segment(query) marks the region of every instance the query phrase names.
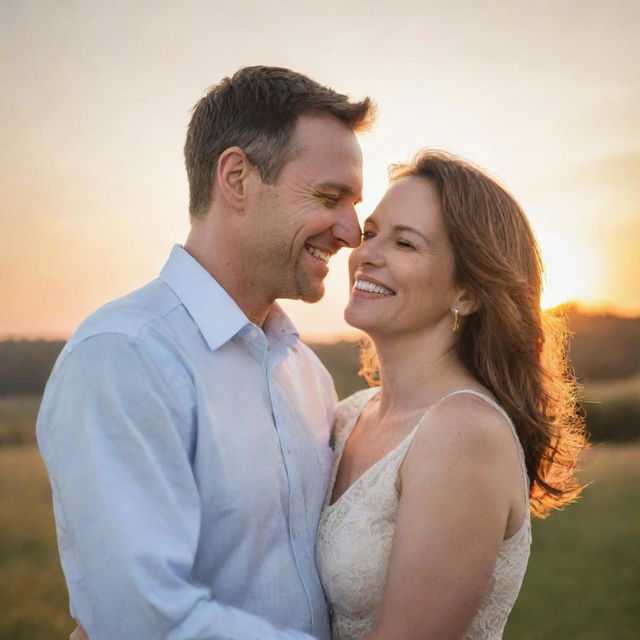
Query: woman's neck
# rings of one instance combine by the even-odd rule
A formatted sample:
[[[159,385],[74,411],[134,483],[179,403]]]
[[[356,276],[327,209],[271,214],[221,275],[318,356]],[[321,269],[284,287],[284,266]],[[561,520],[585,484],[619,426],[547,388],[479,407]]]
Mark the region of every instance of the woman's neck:
[[[457,355],[454,341],[448,337],[428,335],[408,336],[379,336],[373,339],[377,354],[382,388],[380,393],[379,404],[381,414],[408,413],[415,411],[422,411],[448,393],[466,387],[481,388],[464,366]]]

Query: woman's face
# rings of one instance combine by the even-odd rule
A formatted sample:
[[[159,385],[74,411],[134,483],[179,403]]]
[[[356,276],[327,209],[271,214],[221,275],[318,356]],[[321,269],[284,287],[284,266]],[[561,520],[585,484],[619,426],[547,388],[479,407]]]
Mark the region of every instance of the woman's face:
[[[373,213],[364,223],[362,243],[352,252],[349,261],[351,296],[345,311],[345,319],[349,324],[371,334],[393,334],[431,331],[435,329],[450,332],[453,318],[451,311],[462,291],[454,282],[454,255],[444,227],[436,191],[430,182],[420,177],[409,176],[399,180],[390,187]]]

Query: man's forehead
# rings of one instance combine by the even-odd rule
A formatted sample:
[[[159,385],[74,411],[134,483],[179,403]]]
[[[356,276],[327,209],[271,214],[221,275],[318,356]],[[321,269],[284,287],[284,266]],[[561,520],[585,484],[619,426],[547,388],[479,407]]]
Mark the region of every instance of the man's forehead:
[[[341,195],[352,197],[357,201],[361,200],[362,182],[362,152],[358,141],[353,131],[344,123],[335,117],[327,114],[312,114],[299,115],[295,133],[291,142],[291,149],[286,168],[314,189],[330,190]]]
[[[313,113],[299,115],[290,144],[293,153],[298,155],[315,154],[326,154],[359,156],[361,158],[361,148],[355,133],[349,126],[334,116],[327,114],[320,114]]]

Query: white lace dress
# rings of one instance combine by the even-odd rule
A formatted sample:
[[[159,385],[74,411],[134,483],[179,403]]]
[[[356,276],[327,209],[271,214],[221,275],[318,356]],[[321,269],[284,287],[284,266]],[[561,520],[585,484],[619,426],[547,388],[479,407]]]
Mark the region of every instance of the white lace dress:
[[[365,404],[378,390],[374,388],[361,391],[349,397],[339,405],[334,432],[336,457],[327,501],[320,519],[316,548],[316,560],[331,612],[332,640],[354,640],[374,630],[376,611],[381,601],[399,503],[396,481],[401,464],[425,415],[401,443],[372,466],[333,504],[329,504],[331,491],[345,444]],[[530,520],[527,509],[522,527],[502,544],[484,600],[467,633],[466,640],[499,640],[522,583],[528,560],[531,540]],[[516,441],[525,484],[529,487],[522,449],[511,421],[505,412],[491,398],[470,389],[453,393],[470,393],[482,399],[502,414],[511,426]]]

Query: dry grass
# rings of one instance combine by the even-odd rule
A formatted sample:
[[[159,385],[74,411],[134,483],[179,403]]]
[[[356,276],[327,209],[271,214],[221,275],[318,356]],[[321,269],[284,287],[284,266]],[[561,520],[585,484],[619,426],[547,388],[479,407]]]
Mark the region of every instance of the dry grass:
[[[577,504],[534,524],[534,541],[529,568],[520,597],[508,623],[504,640],[636,640],[640,621],[640,444],[618,445],[597,445],[584,457],[582,477],[585,483],[592,483]],[[73,626],[68,610],[67,596],[58,559],[48,480],[37,450],[32,443],[33,423],[38,397],[0,400],[0,433],[23,433],[18,439],[23,445],[0,446],[0,639],[5,640],[65,640]]]
[[[0,447],[0,638],[7,640],[53,640],[67,638],[73,626],[68,611],[68,600],[57,553],[50,492],[45,470],[35,446]]]
[[[26,395],[24,396],[16,396],[0,397],[0,447],[22,444],[35,444],[35,419],[40,403],[40,395]]]

